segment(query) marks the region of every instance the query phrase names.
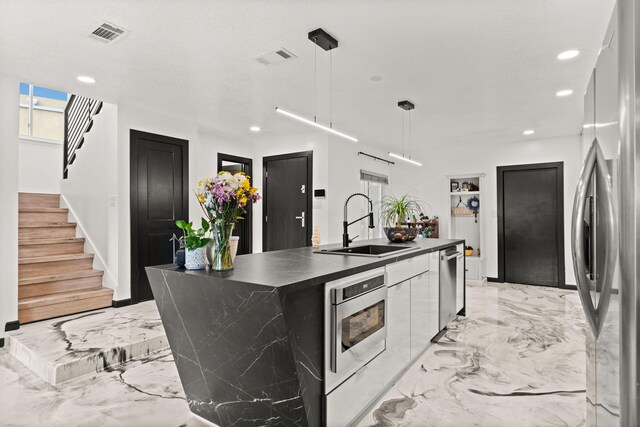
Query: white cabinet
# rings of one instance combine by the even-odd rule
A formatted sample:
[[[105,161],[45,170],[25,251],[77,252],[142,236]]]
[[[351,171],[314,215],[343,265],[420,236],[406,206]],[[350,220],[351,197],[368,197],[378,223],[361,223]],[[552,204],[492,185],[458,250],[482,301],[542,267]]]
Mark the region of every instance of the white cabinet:
[[[411,288],[411,320],[410,324],[411,334],[411,358],[415,357],[422,352],[429,342],[431,336],[429,336],[429,291],[428,271],[420,275],[415,277],[410,280]]]
[[[410,360],[411,331],[409,326],[411,322],[411,281],[407,280],[393,286],[388,289],[388,316],[386,348],[382,355],[387,365],[392,377],[403,369]]]
[[[464,306],[465,280],[465,261],[464,256],[457,259],[456,273],[456,313],[458,313]],[[458,252],[464,254],[464,245],[460,244],[456,247]]]
[[[436,251],[429,254],[429,262],[430,268],[427,274],[428,279],[427,312],[428,322],[427,320],[428,335],[430,339],[437,335],[440,329],[439,328],[439,252]]]

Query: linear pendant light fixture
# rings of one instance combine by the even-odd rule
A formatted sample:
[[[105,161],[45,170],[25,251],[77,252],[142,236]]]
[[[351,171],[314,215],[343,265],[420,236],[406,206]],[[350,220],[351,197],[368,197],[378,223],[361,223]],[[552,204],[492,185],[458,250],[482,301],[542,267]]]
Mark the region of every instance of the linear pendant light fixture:
[[[349,140],[353,142],[358,142],[358,139],[354,137],[333,129],[332,122],[332,50],[338,47],[338,41],[333,37],[322,29],[320,28],[308,33],[308,37],[314,44],[314,85],[315,95],[314,114],[313,121],[304,117],[282,109],[279,107],[275,107],[276,112],[333,134]],[[326,51],[330,51],[330,121],[329,126],[323,125],[317,122],[316,118],[317,100],[317,66],[316,62],[317,47],[320,47]]]
[[[391,152],[387,152],[389,156],[399,159],[411,164],[422,167],[422,163],[411,159],[411,156],[407,157],[405,156],[404,149],[405,144],[404,143],[405,138],[404,135],[404,114],[407,110],[409,112],[415,108],[414,104],[407,100],[398,102],[398,106],[403,110],[402,114],[402,147],[403,151],[402,155]],[[411,127],[409,121],[409,135],[410,149],[411,147]]]
[[[279,113],[302,122],[318,128],[326,131],[354,142],[358,142],[358,139],[338,131],[334,129],[318,123],[293,113],[289,112],[278,107],[274,109]]]

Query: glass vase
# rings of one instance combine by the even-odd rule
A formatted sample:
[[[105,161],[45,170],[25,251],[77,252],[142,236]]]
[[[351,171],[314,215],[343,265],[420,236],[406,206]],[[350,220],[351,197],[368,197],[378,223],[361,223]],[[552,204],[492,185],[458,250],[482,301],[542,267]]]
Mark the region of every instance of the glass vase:
[[[235,224],[222,221],[213,221],[212,228],[214,252],[211,262],[211,270],[224,271],[233,269],[233,260],[230,245],[230,239]]]

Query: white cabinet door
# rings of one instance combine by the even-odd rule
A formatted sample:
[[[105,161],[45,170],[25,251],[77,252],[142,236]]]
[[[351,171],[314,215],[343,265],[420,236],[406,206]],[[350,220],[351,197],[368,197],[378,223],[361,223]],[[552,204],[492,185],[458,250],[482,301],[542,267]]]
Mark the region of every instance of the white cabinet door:
[[[410,281],[408,280],[388,288],[388,316],[386,348],[383,359],[389,364],[389,368],[393,376],[403,369],[410,360],[411,324],[411,292]]]
[[[431,267],[427,274],[428,278],[427,313],[428,320],[427,322],[428,334],[429,340],[439,333],[439,252],[436,251],[429,254],[429,263]]]
[[[428,278],[428,271],[411,279],[411,359],[420,354],[428,344],[431,337],[429,334],[429,302],[428,287],[429,283]]]
[[[457,259],[456,276],[456,313],[458,313],[464,306],[465,280],[465,259],[464,255]],[[464,254],[464,245],[458,244],[456,250],[462,254]]]

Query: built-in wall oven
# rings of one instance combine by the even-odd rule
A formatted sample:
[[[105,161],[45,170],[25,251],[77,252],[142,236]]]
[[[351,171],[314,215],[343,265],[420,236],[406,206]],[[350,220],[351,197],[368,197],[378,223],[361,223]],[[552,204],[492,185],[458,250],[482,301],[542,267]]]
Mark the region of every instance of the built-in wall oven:
[[[380,268],[327,283],[325,287],[325,394],[329,392],[356,372],[384,350],[386,346],[387,324],[387,289],[384,269]]]

